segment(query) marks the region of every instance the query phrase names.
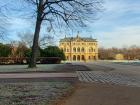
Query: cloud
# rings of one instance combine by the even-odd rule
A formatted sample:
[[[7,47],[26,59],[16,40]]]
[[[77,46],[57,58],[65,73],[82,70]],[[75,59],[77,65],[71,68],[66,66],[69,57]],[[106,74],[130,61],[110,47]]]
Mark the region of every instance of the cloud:
[[[8,22],[9,20],[9,26],[7,30],[8,30],[8,35],[11,40],[19,40],[17,35],[18,33],[22,33],[32,30],[33,28],[32,29],[33,26],[30,20],[20,18],[16,17],[13,17],[9,18]]]
[[[138,45],[140,46],[139,39],[140,41],[140,26],[129,26],[127,27],[120,27],[110,32],[101,32],[97,33],[100,35],[98,36],[99,44],[100,46],[109,47],[121,47],[125,46]]]
[[[124,0],[126,1],[122,0],[104,0],[106,1],[104,6],[105,6],[107,12],[109,12],[113,13],[113,12],[121,14],[119,13],[123,13],[122,14],[129,12],[135,12],[139,13],[140,7],[139,9],[140,3],[139,5],[140,1],[139,0],[135,0],[135,2],[130,0]]]
[[[114,26],[121,25],[129,25],[127,24],[131,23],[135,22],[136,24],[136,21],[140,21],[140,1],[136,0],[134,3],[134,1],[132,2],[131,0],[131,2],[128,0],[104,0],[106,1],[104,5],[105,9],[105,10],[100,17],[100,19],[95,22],[96,23],[92,25],[95,27],[102,27],[100,28],[104,27],[102,28],[106,27],[104,28],[108,27],[113,28]]]
[[[25,19],[17,18],[11,18],[10,20],[11,28],[10,29],[15,31],[16,29],[16,31],[26,29],[30,27],[31,26],[31,22]]]
[[[125,45],[130,46],[135,44],[140,46],[139,42],[140,38],[140,23],[139,25],[140,17],[140,2],[139,0],[135,0],[135,2],[131,0],[105,0],[105,2],[104,6],[106,10],[102,13],[101,18],[98,20],[93,24],[89,24],[91,30],[93,35],[98,39],[99,43],[100,46],[109,47],[122,47]]]

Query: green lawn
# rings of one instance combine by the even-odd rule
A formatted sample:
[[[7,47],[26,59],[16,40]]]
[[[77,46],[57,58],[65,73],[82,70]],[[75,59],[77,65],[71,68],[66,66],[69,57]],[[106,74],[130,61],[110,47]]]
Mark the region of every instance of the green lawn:
[[[67,82],[21,82],[19,83],[0,83],[0,105],[49,105],[49,103],[55,102],[57,100],[63,97],[68,93],[66,92],[70,92],[72,89],[73,88],[71,83]]]

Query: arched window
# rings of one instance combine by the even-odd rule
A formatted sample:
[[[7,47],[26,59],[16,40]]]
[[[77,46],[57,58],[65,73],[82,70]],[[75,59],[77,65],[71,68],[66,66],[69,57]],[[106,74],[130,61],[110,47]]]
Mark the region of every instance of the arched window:
[[[66,59],[69,60],[69,56],[66,56]]]
[[[74,46],[73,51],[74,52],[76,52],[76,48]]]
[[[94,56],[94,60],[96,60],[96,56]]]
[[[81,52],[84,52],[85,51],[83,47],[82,46]]]
[[[76,55],[73,55],[73,61],[76,61]]]
[[[77,60],[80,61],[80,55],[77,55]]]
[[[83,54],[82,56],[82,60],[85,60],[85,58]]]
[[[89,57],[89,61],[91,59],[90,55]]]
[[[69,52],[69,49],[67,47],[67,52]]]
[[[91,52],[93,52],[93,48],[91,48]]]
[[[91,46],[89,49],[89,52],[93,52],[93,48]]]
[[[78,52],[80,52],[80,48],[78,46],[77,51]]]

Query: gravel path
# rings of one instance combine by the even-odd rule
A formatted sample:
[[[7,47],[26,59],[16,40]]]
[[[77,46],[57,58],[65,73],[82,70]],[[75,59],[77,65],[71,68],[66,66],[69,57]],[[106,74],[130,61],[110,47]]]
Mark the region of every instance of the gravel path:
[[[4,79],[5,77],[5,79],[10,78],[76,78],[77,77],[76,73],[11,73],[13,74],[10,73],[8,74],[0,74],[0,79]]]

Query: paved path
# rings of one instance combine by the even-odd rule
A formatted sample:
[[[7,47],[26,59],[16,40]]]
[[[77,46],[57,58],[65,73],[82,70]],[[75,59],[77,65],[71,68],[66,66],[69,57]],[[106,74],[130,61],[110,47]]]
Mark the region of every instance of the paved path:
[[[71,95],[73,96],[68,97],[65,101],[57,105],[140,105],[140,98],[139,100],[140,94],[140,88],[135,87],[131,87],[115,85],[104,84],[90,83],[81,83],[77,88],[77,90]]]
[[[0,79],[13,78],[11,79],[20,78],[24,78],[22,79],[27,78],[56,78],[54,77],[59,78],[76,78],[77,77],[76,73],[15,73],[9,74],[11,73],[7,74],[0,74]]]

